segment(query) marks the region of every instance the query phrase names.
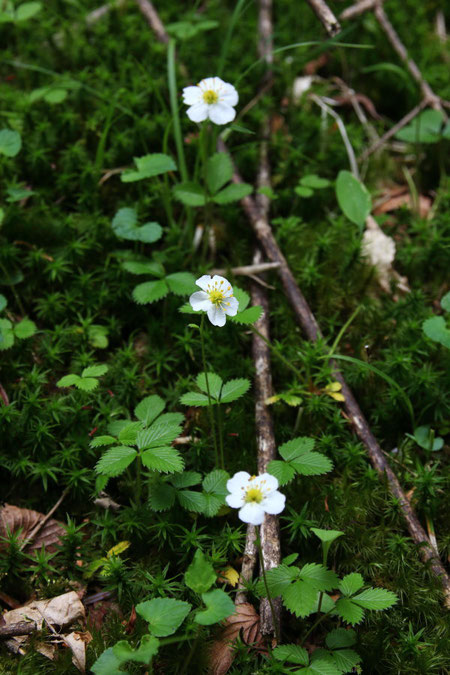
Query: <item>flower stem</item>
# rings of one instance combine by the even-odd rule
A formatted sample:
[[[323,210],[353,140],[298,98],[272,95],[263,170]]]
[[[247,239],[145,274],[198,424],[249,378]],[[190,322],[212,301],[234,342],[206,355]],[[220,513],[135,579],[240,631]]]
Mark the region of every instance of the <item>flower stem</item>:
[[[172,116],[174,135],[181,177],[183,181],[188,181],[188,174],[185,160],[183,143],[178,108],[175,59],[175,40],[170,40],[168,45],[167,58],[168,80],[170,99],[171,112]]]
[[[224,447],[223,428],[223,424],[222,407],[220,403],[217,405],[218,423],[219,444],[220,452],[220,461],[221,469],[225,470],[224,457]]]
[[[205,353],[204,332],[204,328],[205,314],[202,314],[200,326],[201,347],[203,368],[205,375],[206,386],[208,399],[208,412],[210,419],[211,429],[212,431],[216,466],[219,465],[217,444],[215,424],[214,415],[212,407],[211,397],[206,362]]]
[[[138,506],[142,505],[141,504],[142,481],[142,461],[139,453],[136,458],[137,462],[136,467],[136,501]]]
[[[261,543],[260,534],[259,530],[256,540],[260,561],[260,565],[267,597],[269,604],[272,616],[276,639],[279,645],[281,641],[280,629],[277,620],[270,592],[267,581],[264,562],[264,558]]]

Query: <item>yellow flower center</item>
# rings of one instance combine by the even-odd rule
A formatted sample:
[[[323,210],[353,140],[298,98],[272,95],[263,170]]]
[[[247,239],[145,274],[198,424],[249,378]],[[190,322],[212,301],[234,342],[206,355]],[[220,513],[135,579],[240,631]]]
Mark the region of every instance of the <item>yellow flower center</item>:
[[[213,90],[208,90],[203,93],[203,99],[205,103],[209,105],[217,103],[219,98],[217,93]]]
[[[209,298],[211,302],[217,306],[220,306],[224,299],[224,292],[221,290],[214,289],[214,290],[209,291]]]
[[[245,496],[245,500],[247,503],[250,502],[260,503],[261,502],[263,498],[263,494],[260,488],[254,487],[248,489]]]

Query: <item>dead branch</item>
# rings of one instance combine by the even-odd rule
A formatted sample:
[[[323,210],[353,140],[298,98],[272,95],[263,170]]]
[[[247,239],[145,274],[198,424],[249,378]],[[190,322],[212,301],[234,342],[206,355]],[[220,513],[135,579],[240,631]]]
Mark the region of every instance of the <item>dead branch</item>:
[[[21,550],[25,548],[31,544],[37,535],[48,521],[67,495],[70,489],[69,487],[66,487],[60,497],[43,519],[39,521],[36,525],[31,531],[27,538],[22,542],[20,549]]]
[[[261,263],[244,266],[240,266],[231,268],[215,268],[209,272],[211,275],[216,274],[220,275],[224,275],[228,272],[230,272],[234,275],[243,275],[251,277],[259,273],[268,271],[279,267],[278,263],[268,262],[261,262]],[[258,195],[260,197],[264,195]]]
[[[249,582],[252,578],[256,564],[258,555],[256,543],[257,529],[254,525],[247,525],[246,538],[240,575],[238,585],[238,591],[235,600],[235,605],[246,603],[247,599],[245,588],[246,588],[246,582]]]
[[[377,0],[362,0],[347,8],[341,13],[339,18],[343,21],[346,20],[351,19],[365,12],[374,8]]]
[[[148,24],[155,34],[156,37],[161,43],[168,44],[169,40],[169,36],[160,18],[158,13],[150,0],[136,0],[137,5],[147,20]]]
[[[37,624],[33,621],[34,622],[26,621],[21,621],[16,623],[3,626],[0,626],[0,638],[7,638],[19,636],[28,635],[38,630]]]
[[[306,0],[312,9],[330,37],[333,37],[341,31],[341,27],[337,19],[324,0]]]

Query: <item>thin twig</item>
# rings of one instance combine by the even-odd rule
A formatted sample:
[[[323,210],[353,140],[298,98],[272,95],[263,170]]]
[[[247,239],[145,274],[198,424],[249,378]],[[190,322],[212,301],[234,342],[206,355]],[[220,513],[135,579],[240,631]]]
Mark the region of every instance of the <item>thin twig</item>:
[[[347,8],[341,13],[339,18],[343,21],[346,20],[351,19],[365,12],[374,8],[377,0],[362,0]]]
[[[306,0],[312,9],[330,37],[334,37],[341,31],[341,27],[337,19],[324,0]]]
[[[425,99],[424,99],[406,115],[360,155],[359,160],[362,161],[366,159],[370,155],[382,147],[394,135],[411,121],[426,107],[427,103]]]
[[[0,638],[8,638],[32,634],[34,632],[38,630],[37,624],[33,621],[22,621],[12,624],[8,624],[0,627]]]
[[[267,262],[261,262],[261,263],[244,266],[241,266],[229,268],[216,268],[210,271],[210,275],[216,274],[220,275],[224,275],[228,272],[230,272],[234,275],[242,275],[251,277],[257,274],[279,268],[279,263]]]
[[[161,43],[168,44],[169,40],[169,36],[155,8],[150,0],[136,0],[137,5],[147,20],[148,24],[155,34],[156,37]]]
[[[31,531],[27,538],[23,540],[21,545],[20,550],[22,550],[31,544],[37,535],[48,521],[60,505],[69,492],[70,488],[71,487],[67,486],[56,503],[50,510],[43,519],[39,521]]]

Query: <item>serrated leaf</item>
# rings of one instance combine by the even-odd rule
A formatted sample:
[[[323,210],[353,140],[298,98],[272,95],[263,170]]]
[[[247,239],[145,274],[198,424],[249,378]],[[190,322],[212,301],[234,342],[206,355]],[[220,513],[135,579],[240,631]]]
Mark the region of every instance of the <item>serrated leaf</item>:
[[[203,189],[199,184],[192,182],[177,183],[173,188],[173,193],[175,198],[179,201],[188,206],[203,206],[206,202],[205,194]]]
[[[207,163],[206,176],[206,180],[210,193],[214,194],[224,186],[228,182],[231,180],[233,173],[233,168],[231,160],[227,153],[221,152],[214,154],[208,158]]]
[[[156,281],[145,282],[135,287],[132,293],[134,301],[139,304],[149,304],[161,299],[167,295],[169,291],[169,289],[164,279]]]
[[[32,321],[28,319],[24,319],[14,325],[14,332],[15,336],[19,339],[24,339],[28,338],[32,336],[37,332],[37,328],[36,324]]]
[[[140,449],[145,449],[163,446],[171,442],[181,434],[181,428],[177,421],[174,423],[166,422],[160,417],[148,428],[140,431],[137,437],[137,444]]]
[[[295,644],[288,644],[286,645],[281,645],[275,648],[272,653],[273,656],[276,660],[286,662],[308,666],[309,662],[309,656],[307,650],[300,646]]]
[[[263,308],[259,305],[255,305],[237,313],[235,316],[230,316],[227,318],[235,323],[244,325],[248,325],[253,324],[260,319],[263,313]]]
[[[152,261],[138,262],[140,261],[126,261],[121,263],[122,268],[131,273],[137,275],[149,275],[157,277],[163,277],[165,273],[163,266],[159,263]]]
[[[170,447],[158,447],[150,449],[144,451],[141,455],[143,465],[152,470],[153,470],[165,473],[175,473],[184,469],[184,462],[178,451]]]
[[[396,604],[398,600],[397,595],[391,591],[383,588],[368,588],[352,598],[352,601],[366,609],[373,610],[384,610]]]
[[[138,170],[127,170],[122,173],[121,177],[121,181],[127,183],[141,180],[172,171],[176,171],[177,167],[173,159],[167,155],[159,153],[155,153],[139,157],[135,157],[134,161]]]
[[[229,473],[223,470],[217,469],[206,475],[202,483],[202,486],[205,491],[206,492],[224,496],[227,495],[228,491],[226,487],[227,480],[229,479]]]
[[[289,586],[293,580],[298,579],[299,569],[295,567],[289,567],[283,564],[275,568],[271,569],[266,572],[266,577],[269,589],[273,597],[281,595]],[[259,579],[256,586],[259,595],[264,595],[266,591],[263,579]]]
[[[171,292],[175,294],[180,296],[189,294],[194,292],[196,287],[195,284],[195,277],[191,274],[187,272],[181,272],[168,275],[165,280]]]
[[[200,473],[191,471],[185,471],[181,474],[173,476],[170,480],[173,486],[178,489],[181,489],[198,485],[201,481],[202,477]]]
[[[225,504],[225,498],[222,496],[218,496],[214,494],[204,492],[203,494],[204,504],[202,513],[207,517],[213,517],[218,514],[221,509]]]
[[[67,387],[72,386],[76,384],[81,380],[80,376],[79,376],[75,374],[69,374],[59,379],[57,383],[56,383],[58,387]]]
[[[309,583],[301,580],[297,580],[286,588],[284,590],[282,594],[283,602],[286,607],[298,617],[304,618],[312,613],[315,609],[317,590]]]
[[[92,439],[89,445],[94,448],[103,446],[111,444],[116,442],[116,438],[112,436],[106,435],[99,435],[101,436],[97,436]]]
[[[142,429],[142,422],[130,422],[119,431],[118,437],[119,441],[124,445],[135,445],[137,441],[137,435]]]
[[[354,603],[348,598],[340,598],[335,605],[336,612],[347,624],[355,625],[359,623],[363,620],[364,616],[364,610],[358,605]]]
[[[137,454],[135,449],[125,446],[115,446],[106,451],[106,453],[100,458],[95,467],[97,473],[111,477],[119,475],[132,463]]]
[[[300,456],[313,450],[315,443],[314,439],[307,437],[298,437],[281,445],[278,450],[279,454],[287,461],[293,460]]]
[[[188,490],[181,490],[177,492],[177,498],[179,503],[181,507],[189,511],[197,513],[203,513],[205,509],[205,502],[204,495],[199,492]]]
[[[238,310],[240,312],[244,311],[248,306],[250,301],[250,297],[248,293],[236,286],[233,286],[233,293],[234,297],[238,300],[239,305]]]
[[[223,591],[219,589],[216,589],[202,594],[202,599],[205,604],[207,609],[196,614],[194,620],[201,625],[211,625],[219,622],[235,613],[236,609],[234,604],[230,597]]]
[[[169,509],[174,505],[175,501],[176,490],[170,485],[162,481],[160,482],[156,482],[151,485],[148,500],[151,508],[155,511],[164,511]]]
[[[19,152],[22,146],[22,142],[20,134],[16,131],[8,129],[2,129],[0,132],[0,155],[2,154],[8,157],[15,157]]]
[[[82,377],[99,377],[105,374],[108,370],[108,366],[105,364],[100,364],[98,365],[90,366],[83,369],[82,373]]]
[[[315,650],[311,657],[311,664],[304,672],[309,675],[341,675],[341,670],[338,669],[331,655],[324,650]]]
[[[85,391],[92,391],[98,387],[99,383],[97,379],[88,377],[81,377],[74,385],[79,389]]]
[[[346,647],[352,646],[356,641],[356,633],[353,629],[337,628],[328,633],[325,640],[327,645],[330,649]]]
[[[166,404],[160,396],[156,395],[150,395],[145,398],[135,407],[134,412],[135,416],[147,426],[149,426],[164,409]]]
[[[339,649],[341,650],[334,651],[331,655],[336,666],[341,673],[347,673],[354,672],[353,669],[361,662],[361,658],[354,650],[348,649]]]
[[[317,596],[315,605],[314,610],[315,612],[319,612],[319,602],[320,604],[320,612],[324,613],[328,613],[333,611],[335,606],[334,600],[325,592],[317,592]]]
[[[92,346],[99,349],[105,349],[108,345],[108,328],[104,326],[94,324],[89,327],[88,332],[89,341]]]
[[[232,184],[226,187],[219,192],[213,197],[213,201],[218,204],[222,205],[234,202],[239,200],[251,194],[254,188],[250,185],[245,183],[240,183],[238,184]]]
[[[95,675],[123,675],[127,672],[119,669],[122,662],[115,654],[113,646],[110,648],[106,649],[90,668]]]
[[[148,624],[149,631],[156,637],[164,637],[174,634],[191,610],[191,605],[186,602],[169,598],[156,598],[136,605],[136,611]]]
[[[107,430],[110,434],[114,436],[118,436],[121,431],[133,421],[129,419],[124,419],[122,420],[115,420],[111,422],[107,425]]]
[[[222,378],[214,373],[207,373],[208,379],[208,384],[211,397],[215,399],[219,399],[223,384]],[[208,389],[206,379],[206,374],[203,372],[196,377],[196,383],[199,388],[203,393],[207,394]]]
[[[227,382],[223,385],[220,399],[222,403],[228,403],[236,400],[245,394],[248,390],[250,386],[250,381],[246,378],[240,378],[238,379],[234,379]]]
[[[339,172],[336,182],[336,195],[340,207],[349,220],[362,228],[367,217],[370,213],[372,205],[370,194],[366,188],[353,174],[348,171],[343,170]]]
[[[206,558],[203,552],[199,548],[195,554],[192,562],[189,566],[185,574],[184,579],[187,586],[195,592],[199,594],[205,593],[215,583],[217,576],[211,563]]]
[[[329,458],[317,452],[310,452],[302,455],[296,459],[290,462],[297,472],[302,475],[320,475],[328,472],[333,469],[333,464]]]
[[[364,584],[364,580],[360,573],[352,573],[345,576],[340,581],[338,587],[341,592],[345,595],[348,596],[352,595],[358,591]]]
[[[302,567],[300,571],[300,578],[306,581],[317,590],[322,591],[330,591],[338,587],[338,578],[335,572],[324,567],[323,565],[315,563],[308,563]]]
[[[289,462],[285,462],[281,460],[273,460],[268,464],[267,471],[276,478],[281,486],[285,485],[291,481],[294,477],[296,473],[294,468]]]
[[[209,405],[209,400],[207,396],[203,394],[194,392],[188,392],[180,397],[180,403],[187,406],[202,407]],[[211,403],[212,405],[216,403],[215,399],[211,399]]]

